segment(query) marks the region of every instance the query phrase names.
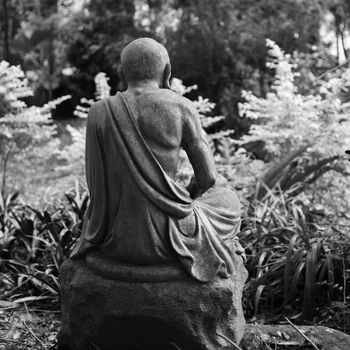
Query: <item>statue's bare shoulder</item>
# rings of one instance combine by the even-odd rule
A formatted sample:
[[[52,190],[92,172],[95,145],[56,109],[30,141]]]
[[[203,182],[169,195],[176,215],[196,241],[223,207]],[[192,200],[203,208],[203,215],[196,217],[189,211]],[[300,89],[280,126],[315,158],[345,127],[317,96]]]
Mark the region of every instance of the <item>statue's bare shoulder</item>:
[[[123,94],[131,112],[142,134],[151,146],[151,149],[156,144],[161,145],[167,149],[176,149],[181,146],[184,129],[188,123],[188,119],[194,118],[194,109],[191,102],[187,99],[168,89],[156,89],[156,90],[137,92],[124,92]]]
[[[157,89],[144,92],[123,93],[135,118],[137,124],[141,132],[152,148],[156,145],[162,146],[168,149],[178,149],[183,146],[186,152],[191,152],[191,149],[208,148],[204,141],[199,115],[193,103],[188,99],[180,95],[169,89]]]
[[[176,121],[181,122],[182,127],[186,127],[187,125],[199,120],[198,112],[197,112],[195,107],[192,101],[183,96],[182,96],[171,90],[165,89],[160,89],[156,97],[157,103],[163,105],[168,111],[171,115],[175,113],[180,118]]]
[[[87,127],[101,129],[103,126],[105,122],[106,109],[103,101],[97,101],[92,104],[89,110],[88,116]]]

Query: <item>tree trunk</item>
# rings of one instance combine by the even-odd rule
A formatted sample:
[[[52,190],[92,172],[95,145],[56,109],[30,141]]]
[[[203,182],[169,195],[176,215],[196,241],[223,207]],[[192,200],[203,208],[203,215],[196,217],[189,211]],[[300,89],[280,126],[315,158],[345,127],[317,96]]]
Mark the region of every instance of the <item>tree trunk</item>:
[[[8,11],[7,0],[2,0],[3,8],[3,41],[4,39],[3,43],[4,59],[5,60],[9,62],[10,60],[9,38],[8,18]]]
[[[51,37],[48,44],[48,62],[49,68],[48,66],[49,72],[49,96],[49,100],[50,102],[53,98],[53,89],[54,69],[55,62],[54,52],[54,48],[53,43],[54,37],[51,33],[50,35]],[[51,32],[52,33],[54,29],[52,27]]]
[[[348,54],[345,43],[344,32],[343,30],[340,30],[340,36],[343,52],[346,59],[348,59]]]

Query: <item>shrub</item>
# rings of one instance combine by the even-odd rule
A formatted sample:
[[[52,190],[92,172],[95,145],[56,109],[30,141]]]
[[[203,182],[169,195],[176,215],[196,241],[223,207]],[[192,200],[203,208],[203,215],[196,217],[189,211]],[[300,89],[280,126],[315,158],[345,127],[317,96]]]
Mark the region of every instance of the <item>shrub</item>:
[[[247,248],[250,279],[246,287],[246,310],[250,310],[250,315],[255,317],[262,312],[269,312],[273,315],[279,315],[297,310],[304,319],[312,319],[320,309],[332,303],[341,303],[345,306],[349,298],[346,294],[349,283],[349,246],[344,229],[349,223],[349,173],[343,155],[349,141],[350,120],[346,115],[347,106],[339,98],[339,93],[350,85],[350,70],[339,71],[326,80],[315,80],[315,94],[301,95],[295,83],[295,67],[290,56],[285,54],[276,44],[267,40],[270,58],[267,66],[276,72],[271,91],[264,97],[257,97],[249,92],[243,92],[245,102],[240,105],[242,117],[251,118],[255,123],[248,134],[233,143],[244,146],[248,143],[257,142],[264,147],[268,161],[257,168],[257,161],[245,155],[246,166],[256,170],[255,176],[248,177],[250,192],[246,192],[247,204],[243,229],[240,235]],[[232,145],[232,155],[226,158],[232,162],[237,153]],[[220,154],[221,162],[226,150]]]
[[[55,128],[51,121],[51,110],[71,96],[64,96],[49,102],[42,107],[29,107],[19,99],[33,94],[28,85],[23,72],[20,67],[11,66],[3,60],[0,64],[0,133],[0,159],[2,163],[2,181],[1,192],[4,196],[6,187],[6,174],[9,162],[13,156],[17,162],[29,167],[28,163],[33,155],[42,162],[47,161],[49,157],[53,154],[58,146],[59,142],[52,137],[55,133]]]
[[[313,206],[310,202],[306,203],[282,191],[278,194],[269,191],[262,201],[257,201],[251,216],[245,217],[240,238],[245,244],[247,250],[248,262],[247,267],[250,273],[250,279],[245,288],[246,311],[252,316],[256,317],[262,310],[269,311],[271,315],[283,313],[298,315],[305,319],[311,319],[315,316],[317,308],[324,307],[332,302],[349,300],[349,296],[345,295],[349,282],[345,276],[350,265],[350,261],[344,257],[349,256],[350,248],[346,236],[333,228],[328,217],[318,210],[317,206]]]
[[[59,290],[58,281],[58,271],[61,264],[69,255],[80,233],[83,217],[87,206],[88,198],[86,190],[77,182],[75,187],[66,194],[66,200],[59,200],[47,207],[38,210],[26,205],[18,199],[18,193],[8,196],[6,200],[0,195],[0,272],[1,276],[0,289],[3,296],[15,302],[21,302],[49,300],[57,308]]]
[[[250,118],[255,122],[252,126],[248,135],[243,136],[238,143],[242,145],[258,141],[263,142],[266,151],[271,159],[275,159],[268,165],[268,169],[261,179],[267,187],[273,188],[278,182],[283,190],[287,190],[293,187],[298,193],[305,184],[312,184],[328,171],[334,171],[346,176],[350,175],[345,165],[344,158],[344,151],[350,144],[349,132],[350,128],[350,119],[346,116],[348,104],[342,102],[339,96],[341,91],[347,91],[350,84],[350,68],[336,72],[327,80],[317,79],[314,83],[319,93],[304,95],[300,94],[295,83],[295,67],[290,56],[286,54],[271,40],[266,40],[270,58],[267,64],[268,68],[276,70],[271,92],[267,93],[266,97],[256,97],[251,92],[243,91],[245,102],[240,104],[240,112],[242,117]],[[258,197],[263,196],[267,191],[262,187]]]

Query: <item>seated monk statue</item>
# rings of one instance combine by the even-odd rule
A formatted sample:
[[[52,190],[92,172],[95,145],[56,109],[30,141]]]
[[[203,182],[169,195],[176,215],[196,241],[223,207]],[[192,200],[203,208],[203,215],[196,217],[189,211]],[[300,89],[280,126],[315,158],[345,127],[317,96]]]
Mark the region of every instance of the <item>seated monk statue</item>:
[[[92,105],[88,114],[86,137],[86,173],[90,202],[84,221],[81,236],[71,255],[72,259],[84,258],[87,253],[94,250],[115,261],[135,265],[157,265],[178,262],[188,274],[198,281],[207,282],[218,276],[227,278],[233,273],[236,259],[245,256],[236,236],[240,228],[240,203],[235,193],[228,189],[214,187],[217,176],[213,156],[200,122],[199,114],[191,101],[170,90],[171,67],[167,51],[161,44],[149,38],[141,38],[132,42],[122,50],[120,74],[125,90]],[[194,174],[187,187],[175,181],[181,148],[185,151],[194,170]]]

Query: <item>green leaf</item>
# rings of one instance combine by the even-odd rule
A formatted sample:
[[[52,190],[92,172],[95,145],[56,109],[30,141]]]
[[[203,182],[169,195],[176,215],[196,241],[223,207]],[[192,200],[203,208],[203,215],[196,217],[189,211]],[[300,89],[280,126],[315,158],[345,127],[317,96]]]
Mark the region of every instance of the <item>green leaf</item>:
[[[290,276],[292,269],[292,256],[294,248],[294,245],[299,237],[296,233],[291,239],[288,249],[286,257],[285,267],[284,274],[284,284],[283,289],[284,293],[284,300],[283,305],[286,305],[289,300],[289,284]]]

